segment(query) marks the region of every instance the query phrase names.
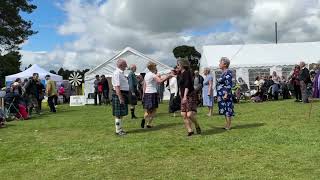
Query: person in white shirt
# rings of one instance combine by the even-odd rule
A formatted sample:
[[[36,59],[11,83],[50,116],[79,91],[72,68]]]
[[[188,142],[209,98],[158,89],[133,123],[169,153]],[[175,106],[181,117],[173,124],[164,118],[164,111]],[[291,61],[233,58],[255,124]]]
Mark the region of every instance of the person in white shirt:
[[[128,80],[125,76],[123,71],[127,68],[127,64],[125,60],[120,58],[117,62],[117,68],[114,72],[112,78],[113,93],[112,96],[112,108],[113,116],[115,116],[115,122],[116,134],[120,136],[124,135],[126,134],[122,127],[122,117],[128,115],[128,99],[129,87]]]
[[[165,81],[172,76],[168,75],[162,78],[156,75],[157,71],[156,64],[152,62],[149,62],[147,66],[149,72],[147,72],[144,78],[143,93],[143,105],[145,110],[144,117],[141,122],[141,128],[144,128],[147,123],[146,127],[148,128],[152,128],[151,124],[155,114],[158,107],[158,98],[157,89],[158,83],[161,83]]]
[[[174,118],[176,116],[175,113],[176,111],[180,110],[180,105],[181,99],[180,99],[178,83],[177,78],[177,73],[175,69],[170,72],[173,74],[173,77],[170,78],[169,81],[168,87],[170,91],[170,96],[169,109],[169,113],[173,113]]]

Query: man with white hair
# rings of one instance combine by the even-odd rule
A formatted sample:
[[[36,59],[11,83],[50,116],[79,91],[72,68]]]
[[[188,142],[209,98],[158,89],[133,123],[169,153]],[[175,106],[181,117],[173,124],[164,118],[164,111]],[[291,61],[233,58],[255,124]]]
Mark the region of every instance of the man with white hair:
[[[131,119],[136,119],[137,117],[135,115],[135,105],[137,105],[137,96],[138,92],[137,89],[138,81],[135,74],[136,70],[137,69],[135,64],[131,64],[129,68],[130,70],[130,72],[128,76],[129,90],[130,90],[129,95],[129,102],[131,106],[130,108],[131,112]]]
[[[112,78],[113,93],[112,96],[112,108],[113,116],[115,117],[115,121],[116,135],[122,136],[126,134],[122,127],[122,117],[128,115],[128,100],[129,88],[128,79],[125,77],[124,72],[127,67],[127,62],[123,59],[119,59],[117,62],[117,68],[114,72]]]
[[[307,70],[305,62],[301,61],[299,65],[301,70],[300,69],[300,74],[299,76],[301,92],[302,98],[302,102],[305,103],[309,103],[307,91],[307,86],[310,82],[311,83],[310,73],[308,69]]]

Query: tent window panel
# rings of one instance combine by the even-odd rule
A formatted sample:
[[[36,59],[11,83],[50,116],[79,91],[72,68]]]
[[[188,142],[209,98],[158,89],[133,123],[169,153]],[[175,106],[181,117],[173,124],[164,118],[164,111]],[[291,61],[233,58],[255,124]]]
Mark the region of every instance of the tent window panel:
[[[215,70],[215,75],[216,79],[220,78],[222,74],[222,71],[220,70],[216,71]],[[236,70],[235,69],[231,69],[232,73],[232,78],[235,79],[236,79]]]
[[[284,76],[287,80],[289,76],[294,67],[295,66],[285,66],[287,67],[283,67],[282,70],[282,76]]]
[[[248,70],[249,74],[249,80],[250,88],[253,89],[254,87],[254,82],[257,76],[262,77],[270,76],[270,68],[258,68],[256,69],[250,69]]]

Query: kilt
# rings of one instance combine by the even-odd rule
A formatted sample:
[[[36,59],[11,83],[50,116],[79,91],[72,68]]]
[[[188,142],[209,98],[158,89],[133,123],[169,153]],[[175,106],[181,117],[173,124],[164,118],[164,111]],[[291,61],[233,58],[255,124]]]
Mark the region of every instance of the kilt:
[[[125,102],[124,104],[120,104],[120,102],[119,97],[115,94],[117,93],[113,92],[112,97],[112,110],[113,116],[120,117],[128,115],[128,92],[122,91],[121,91],[123,98],[124,96]]]
[[[143,99],[143,105],[144,109],[150,110],[154,110],[154,109],[158,108],[158,94],[156,93],[145,93]]]
[[[194,111],[192,112],[197,112],[197,97],[195,91],[191,92],[188,96],[187,94],[187,102],[183,104],[182,101],[182,97],[181,100],[181,112],[189,112]]]
[[[136,92],[134,96],[131,91],[130,93],[129,91],[129,104],[132,105],[137,105],[137,94]]]

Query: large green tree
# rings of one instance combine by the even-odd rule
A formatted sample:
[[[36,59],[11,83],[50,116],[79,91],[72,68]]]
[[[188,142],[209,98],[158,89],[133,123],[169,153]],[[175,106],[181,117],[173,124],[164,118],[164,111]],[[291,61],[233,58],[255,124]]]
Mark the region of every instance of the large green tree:
[[[19,72],[20,71],[21,61],[20,63],[21,56],[18,51],[19,49],[19,45],[28,39],[28,37],[36,33],[36,32],[31,29],[32,23],[31,21],[25,20],[21,17],[21,12],[28,13],[32,13],[36,8],[36,6],[30,3],[30,0],[0,0],[0,43],[1,77],[1,81],[0,86],[4,86],[4,76]]]
[[[188,58],[192,71],[200,69],[199,68],[199,61],[201,57],[201,53],[198,52],[195,48],[196,47],[183,45],[181,46],[179,46],[173,49],[173,53],[176,59],[177,58]]]
[[[0,38],[1,52],[6,51],[17,50],[19,45],[29,38],[28,37],[36,33],[36,32],[31,29],[32,23],[31,21],[24,20],[21,16],[20,12],[31,13],[36,9],[36,5],[30,4],[30,0],[1,0],[0,3]]]
[[[0,56],[0,65],[1,63],[0,70],[0,87],[4,86],[5,82],[5,76],[17,73],[18,72],[20,72],[21,60],[20,62],[21,56],[18,51],[12,51],[7,54],[3,56]]]

